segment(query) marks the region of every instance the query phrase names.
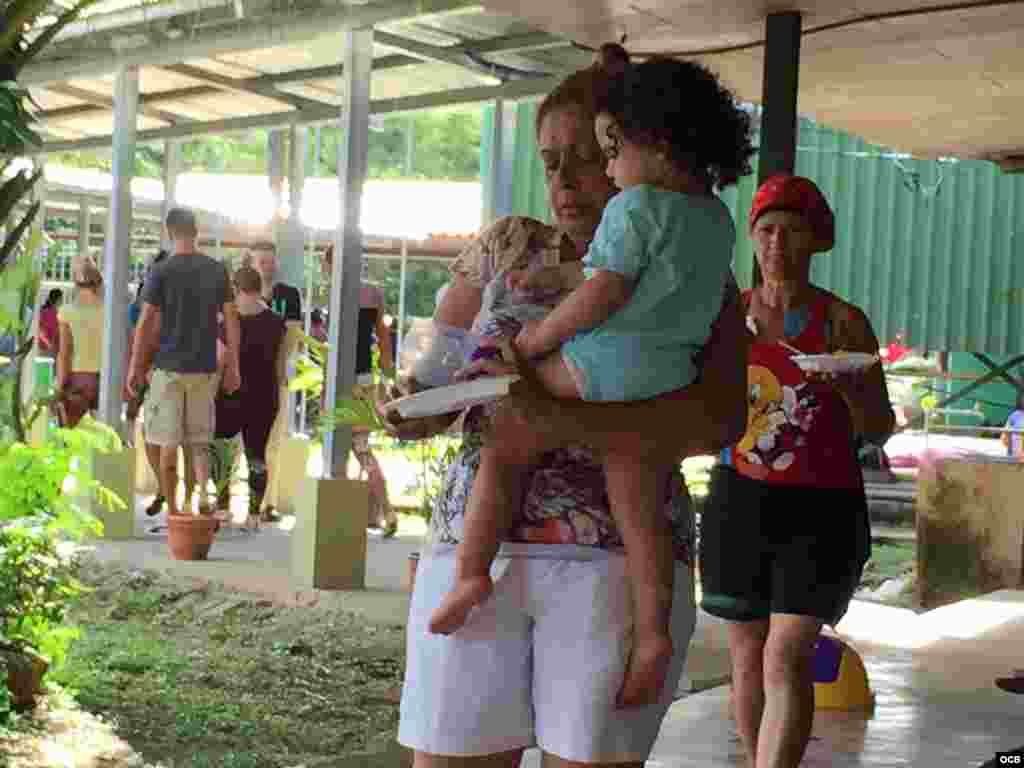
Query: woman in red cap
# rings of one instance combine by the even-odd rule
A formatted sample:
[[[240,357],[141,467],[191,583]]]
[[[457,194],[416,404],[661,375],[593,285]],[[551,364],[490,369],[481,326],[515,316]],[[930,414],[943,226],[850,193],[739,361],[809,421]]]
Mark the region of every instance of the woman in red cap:
[[[803,372],[792,359],[795,354],[878,353],[879,345],[868,318],[860,309],[809,282],[812,255],[834,247],[835,219],[827,201],[812,180],[783,174],[766,180],[754,198],[748,223],[763,280],[745,295],[751,343],[748,366],[748,426],[742,441],[726,450],[714,470],[702,518],[700,559],[704,610],[729,621],[736,724],[751,766],[778,768],[799,765],[810,735],[814,709],[812,653],[822,624],[835,625],[845,612],[870,553],[870,524],[856,449],[857,438],[882,445],[896,423],[880,365],[831,377]]]

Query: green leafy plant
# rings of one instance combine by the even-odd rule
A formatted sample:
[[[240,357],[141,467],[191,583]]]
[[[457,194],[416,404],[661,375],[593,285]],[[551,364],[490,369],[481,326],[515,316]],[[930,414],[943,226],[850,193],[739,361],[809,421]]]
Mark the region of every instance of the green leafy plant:
[[[318,431],[322,433],[335,429],[339,426],[356,427],[369,432],[381,431],[385,428],[385,424],[373,403],[361,398],[346,398],[339,401],[333,410],[320,414],[317,424]],[[298,356],[296,366],[296,375],[289,383],[289,390],[295,392],[304,392],[318,401],[325,383],[325,368],[327,357],[328,345],[306,334],[302,341],[305,348],[304,353]],[[373,357],[373,370],[375,389],[382,376],[379,366],[379,357],[375,350]]]
[[[95,498],[109,507],[124,506],[124,502],[92,479],[88,461],[94,452],[120,449],[120,441],[112,430],[87,418],[76,430],[55,429],[34,445],[26,440],[33,424],[48,407],[53,396],[45,392],[22,393],[22,367],[32,347],[31,318],[42,278],[37,258],[45,235],[34,224],[41,204],[27,202],[43,171],[20,167],[11,172],[40,141],[31,108],[35,106],[27,89],[17,84],[18,73],[52,41],[56,34],[96,0],[79,0],[43,29],[36,22],[53,11],[47,0],[0,0],[0,232],[0,334],[15,338],[13,357],[0,385],[0,652],[0,667],[24,659],[29,650],[59,663],[75,633],[63,623],[68,601],[80,591],[75,562],[66,545],[102,528],[85,501]],[[5,685],[0,684],[0,723],[10,714],[12,699]]]
[[[0,646],[8,650],[32,648],[58,665],[62,662],[69,644],[76,636],[76,631],[63,625],[68,602],[81,593],[83,588],[77,577],[78,565],[76,558],[62,550],[59,539],[44,527],[22,523],[0,529]]]
[[[28,444],[17,441],[0,443],[0,524],[12,521],[25,521],[43,526],[48,530],[77,540],[88,534],[96,535],[101,532],[100,524],[91,513],[85,500],[94,497],[104,506],[114,509],[126,507],[125,502],[93,478],[88,463],[88,457],[95,453],[118,452],[121,448],[121,441],[113,429],[86,415],[75,429],[54,429],[40,444]]]
[[[237,438],[217,438],[209,445],[210,461],[210,475],[214,485],[216,494],[218,499],[225,498],[228,494],[238,475],[238,460],[240,449],[239,442]]]
[[[112,429],[86,416],[75,430],[56,429],[37,445],[8,440],[0,443],[0,670],[12,659],[42,656],[50,666],[59,666],[78,632],[64,623],[68,603],[82,592],[74,543],[88,534],[98,535],[103,527],[91,512],[88,501],[94,497],[105,506],[125,508],[123,501],[92,478],[87,461],[91,453],[120,449],[120,439]],[[12,698],[5,685],[0,685],[0,724],[11,714]]]

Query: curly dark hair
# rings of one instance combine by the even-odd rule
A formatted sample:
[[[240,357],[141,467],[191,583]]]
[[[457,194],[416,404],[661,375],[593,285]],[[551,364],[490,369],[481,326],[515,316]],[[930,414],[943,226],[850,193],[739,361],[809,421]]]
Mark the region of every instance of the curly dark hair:
[[[597,114],[599,107],[608,100],[608,88],[614,76],[622,73],[629,66],[630,55],[620,44],[609,43],[601,46],[596,53],[592,64],[569,75],[556,86],[541,102],[536,115],[535,130],[538,136],[545,117],[550,113],[568,109],[578,109],[586,120],[593,121]]]
[[[702,177],[719,189],[735,184],[739,178],[752,172],[750,160],[754,153],[750,115],[739,107],[732,92],[722,85],[715,74],[696,62],[654,57],[640,64],[631,66],[612,78],[597,107],[597,112],[609,115],[619,127],[626,139],[639,144],[666,143],[673,162]]]

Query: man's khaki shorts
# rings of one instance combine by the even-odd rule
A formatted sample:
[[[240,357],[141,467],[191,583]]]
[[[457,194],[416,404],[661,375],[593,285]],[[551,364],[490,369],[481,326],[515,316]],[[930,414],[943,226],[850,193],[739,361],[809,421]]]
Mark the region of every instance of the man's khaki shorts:
[[[215,373],[181,373],[157,369],[153,371],[145,403],[145,439],[147,443],[167,447],[182,445],[208,444],[213,441],[215,421],[215,399],[217,388],[217,377]]]

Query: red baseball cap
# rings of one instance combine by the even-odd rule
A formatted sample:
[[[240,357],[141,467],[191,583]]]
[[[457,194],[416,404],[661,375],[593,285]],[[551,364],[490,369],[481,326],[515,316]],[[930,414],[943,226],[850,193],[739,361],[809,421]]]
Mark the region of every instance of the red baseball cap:
[[[835,243],[835,224],[834,215],[827,200],[814,182],[807,178],[786,174],[778,174],[767,179],[757,191],[752,202],[749,218],[749,226],[752,231],[757,220],[763,213],[773,210],[782,210],[795,212],[803,215],[811,226],[819,242],[819,250],[826,251],[831,250]]]

